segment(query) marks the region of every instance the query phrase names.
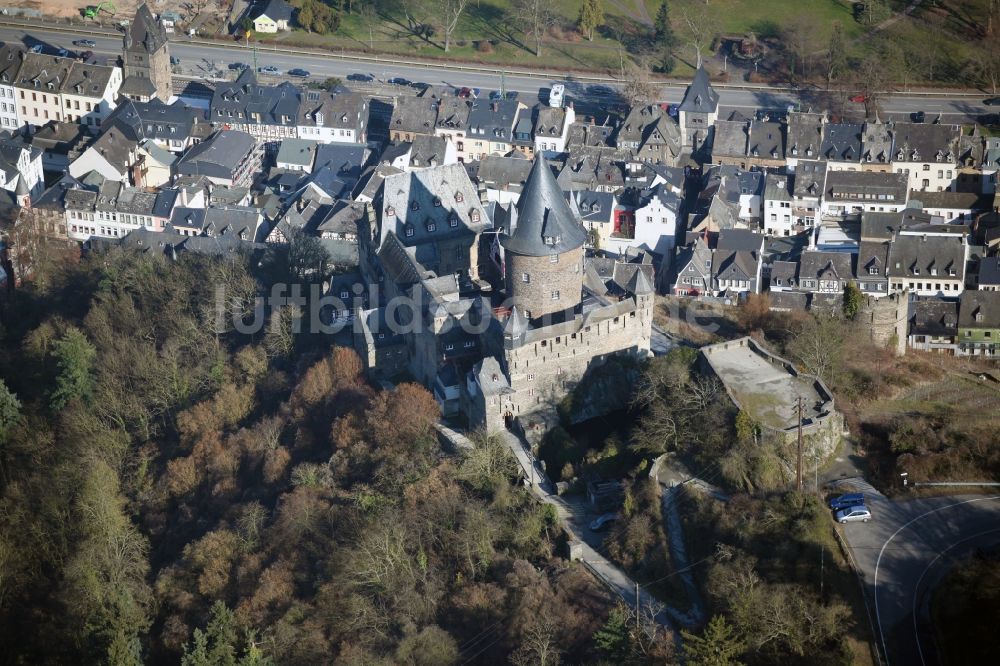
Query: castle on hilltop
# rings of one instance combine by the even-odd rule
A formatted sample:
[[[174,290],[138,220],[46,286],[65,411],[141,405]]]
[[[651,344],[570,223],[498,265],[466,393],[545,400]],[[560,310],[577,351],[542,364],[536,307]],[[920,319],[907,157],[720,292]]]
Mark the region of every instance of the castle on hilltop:
[[[370,308],[356,312],[355,345],[371,374],[383,377],[409,375],[431,388],[446,415],[463,415],[469,426],[491,430],[548,419],[586,376],[600,376],[602,366],[613,357],[641,360],[649,356],[655,280],[652,258],[641,251],[621,256],[604,256],[586,249],[587,236],[573,198],[564,196],[544,158],[536,159],[516,205],[483,204],[461,164],[441,166],[387,177],[369,229],[361,234],[362,273],[373,296]]]

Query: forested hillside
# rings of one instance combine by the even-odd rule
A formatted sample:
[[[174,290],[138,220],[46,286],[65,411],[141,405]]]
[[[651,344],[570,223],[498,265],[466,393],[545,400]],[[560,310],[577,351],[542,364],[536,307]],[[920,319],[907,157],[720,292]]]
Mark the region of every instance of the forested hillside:
[[[246,302],[260,286],[241,262],[184,255],[178,263],[116,251],[58,271],[43,293],[28,288],[3,313],[0,404],[0,661],[19,664],[407,664],[595,662],[601,658],[592,636],[607,620],[612,601],[584,570],[555,556],[561,537],[553,516],[516,485],[511,461],[502,445],[483,437],[474,452],[457,458],[441,450],[433,429],[438,406],[426,389],[409,383],[384,391],[366,383],[354,352],[312,339],[292,347],[238,335],[214,322],[214,285],[225,283]]]

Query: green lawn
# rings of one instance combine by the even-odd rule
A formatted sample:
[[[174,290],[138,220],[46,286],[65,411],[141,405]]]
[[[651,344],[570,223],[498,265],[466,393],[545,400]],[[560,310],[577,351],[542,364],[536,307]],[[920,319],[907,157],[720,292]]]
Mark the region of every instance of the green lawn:
[[[543,37],[541,57],[534,54],[534,40],[519,30],[510,14],[512,0],[480,0],[470,2],[453,35],[449,52],[445,53],[441,16],[430,9],[414,18],[435,28],[430,38],[412,35],[402,12],[377,14],[370,22],[357,13],[345,15],[336,34],[320,35],[299,30],[276,36],[258,35],[260,41],[350,51],[366,51],[426,58],[441,58],[503,66],[585,71],[601,74],[617,74],[623,53],[647,39],[661,0],[605,0],[605,25],[598,28],[593,41],[585,39],[573,28],[582,0],[550,0],[550,6],[559,18]],[[895,74],[909,85],[920,80],[966,81],[960,76],[974,46],[963,32],[975,25],[988,0],[954,0],[943,7],[926,3],[912,17],[901,19],[875,38],[852,16],[852,0],[670,0],[671,16],[678,39],[676,78],[690,77],[693,49],[685,40],[684,16],[686,12],[701,12],[719,35],[739,36],[752,32],[762,38],[777,37],[791,29],[807,36],[816,53],[824,52],[835,23],[843,27],[851,56],[859,60],[889,38],[897,42],[906,53],[907,71]],[[893,1],[893,8],[907,4]]]

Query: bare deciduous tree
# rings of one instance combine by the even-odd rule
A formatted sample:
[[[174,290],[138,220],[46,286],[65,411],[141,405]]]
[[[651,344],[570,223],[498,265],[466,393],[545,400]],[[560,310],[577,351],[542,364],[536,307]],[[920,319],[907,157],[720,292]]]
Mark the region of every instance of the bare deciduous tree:
[[[444,45],[445,52],[449,52],[450,48],[451,37],[458,24],[458,23],[468,4],[468,0],[440,0],[439,9],[443,17]]]
[[[516,0],[513,6],[513,16],[525,34],[533,38],[535,46],[533,55],[540,56],[541,42],[542,37],[547,29],[554,24],[555,16],[547,0]]]

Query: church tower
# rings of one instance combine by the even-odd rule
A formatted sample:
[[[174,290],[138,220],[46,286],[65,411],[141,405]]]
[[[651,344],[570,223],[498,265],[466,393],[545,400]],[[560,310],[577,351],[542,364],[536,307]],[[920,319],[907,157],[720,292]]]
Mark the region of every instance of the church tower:
[[[719,96],[712,86],[708,75],[703,65],[699,65],[692,82],[688,87],[678,109],[679,113],[679,123],[682,136],[682,147],[696,153],[711,142],[715,122],[718,118]]]
[[[167,104],[172,96],[172,79],[167,37],[164,28],[153,16],[146,4],[142,4],[138,8],[134,19],[125,32],[123,43],[124,80],[120,89],[121,94],[136,101],[145,102],[155,97]]]
[[[588,234],[574,215],[544,158],[537,156],[506,231],[501,235],[500,243],[504,250],[505,283],[507,295],[527,320],[536,320],[546,316],[573,310],[581,303],[583,276],[584,246]]]

